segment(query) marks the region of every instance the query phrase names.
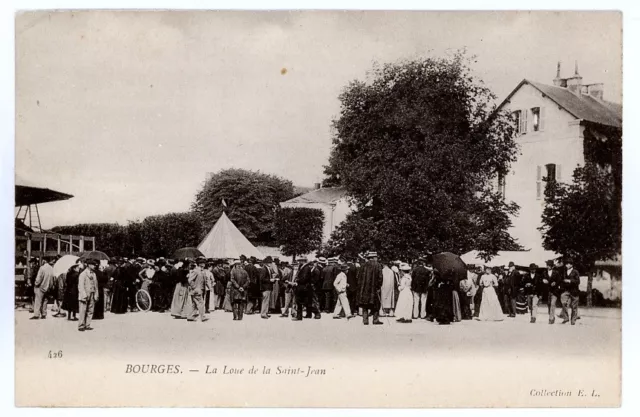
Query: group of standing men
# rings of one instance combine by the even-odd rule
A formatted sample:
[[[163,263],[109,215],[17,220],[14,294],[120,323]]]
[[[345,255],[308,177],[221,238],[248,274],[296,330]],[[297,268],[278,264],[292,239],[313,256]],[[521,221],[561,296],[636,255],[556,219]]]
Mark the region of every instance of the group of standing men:
[[[569,322],[574,326],[579,318],[578,310],[580,277],[572,259],[557,259],[555,262],[551,260],[547,261],[546,268],[542,269],[535,264],[530,264],[527,272],[517,271],[514,263],[510,262],[504,271],[499,268],[484,267],[484,275],[496,275],[499,286],[496,290],[504,314],[511,318],[515,317],[518,312],[530,313],[530,323],[536,323],[538,303],[543,300],[547,301],[549,317],[549,324],[554,324],[556,316],[555,311],[559,300],[563,309],[560,316],[563,320],[562,324]],[[477,316],[482,299],[482,287],[478,287],[473,298],[474,306],[474,315]],[[478,282],[483,273],[482,268],[477,273]],[[522,310],[518,308],[519,303],[526,307]]]

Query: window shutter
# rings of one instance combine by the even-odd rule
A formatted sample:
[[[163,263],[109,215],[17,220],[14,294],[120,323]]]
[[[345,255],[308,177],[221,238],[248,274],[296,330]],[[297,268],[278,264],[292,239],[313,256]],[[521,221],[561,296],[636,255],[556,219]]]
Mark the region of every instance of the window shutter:
[[[522,112],[522,121],[523,119],[522,133],[526,133],[527,132],[528,116],[528,111],[527,109],[523,109]]]
[[[545,113],[545,107],[540,107],[539,116],[539,131],[543,131],[545,127],[545,118],[546,120]]]
[[[537,166],[536,175],[536,199],[541,199],[542,195],[542,166]]]

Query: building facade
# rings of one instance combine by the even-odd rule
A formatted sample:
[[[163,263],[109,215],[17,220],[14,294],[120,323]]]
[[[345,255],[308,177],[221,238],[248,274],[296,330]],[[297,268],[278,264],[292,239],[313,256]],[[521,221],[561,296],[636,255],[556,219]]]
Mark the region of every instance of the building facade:
[[[597,144],[605,142],[613,136],[621,137],[622,121],[621,105],[603,100],[604,88],[602,84],[583,85],[577,66],[571,78],[560,78],[560,64],[558,64],[557,74],[552,86],[523,79],[498,108],[510,111],[517,125],[517,142],[519,146],[519,157],[505,177],[497,179],[496,185],[506,200],[515,202],[521,207],[518,215],[513,218],[513,226],[509,233],[526,249],[539,250],[542,246],[542,235],[539,230],[544,203],[545,178],[553,178],[561,182],[570,182],[575,168],[585,164],[586,159],[593,157]],[[595,152],[597,158],[611,158]]]
[[[284,202],[280,203],[280,207],[300,207],[313,208],[322,210],[324,214],[323,243],[326,243],[329,239],[331,234],[340,223],[345,220],[347,215],[352,211],[346,197],[346,190],[341,187],[328,187],[322,188],[318,186],[316,189]]]

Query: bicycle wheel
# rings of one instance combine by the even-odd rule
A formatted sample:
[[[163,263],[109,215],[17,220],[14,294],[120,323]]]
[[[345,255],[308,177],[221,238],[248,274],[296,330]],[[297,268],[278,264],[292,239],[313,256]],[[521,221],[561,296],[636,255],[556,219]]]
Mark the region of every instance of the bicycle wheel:
[[[136,296],[136,303],[139,310],[147,312],[151,309],[152,301],[150,294],[145,290],[142,289],[137,291]]]

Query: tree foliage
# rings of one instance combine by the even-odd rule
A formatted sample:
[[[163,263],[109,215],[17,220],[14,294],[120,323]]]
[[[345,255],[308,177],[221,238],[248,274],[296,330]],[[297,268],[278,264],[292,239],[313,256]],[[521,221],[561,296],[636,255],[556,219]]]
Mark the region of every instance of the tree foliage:
[[[58,233],[64,235],[87,236],[92,236],[96,238],[95,245],[97,250],[104,252],[109,255],[118,255],[124,253],[130,253],[133,249],[128,234],[127,226],[120,225],[116,223],[95,223],[93,224],[80,224],[68,226],[59,226],[52,228],[52,232]]]
[[[322,242],[324,219],[324,213],[319,209],[297,207],[293,208],[282,208],[277,210],[275,218],[275,236],[283,254],[287,256],[294,256],[309,253],[319,248]]]
[[[621,184],[616,181],[614,175],[610,169],[600,167],[594,163],[588,163],[583,167],[577,167],[574,171],[572,184],[566,184],[548,180],[545,190],[545,206],[542,217],[542,225],[539,229],[543,234],[543,243],[545,248],[573,258],[582,272],[589,272],[597,260],[612,259],[621,252],[622,237],[621,194],[615,191],[620,189]]]
[[[92,236],[96,237],[96,249],[105,253],[110,256],[170,257],[177,248],[188,246],[197,246],[203,236],[202,222],[194,213],[171,213],[164,215],[146,217],[143,221],[131,221],[127,225],[111,224],[81,224],[70,226],[64,226],[54,227],[51,231],[62,234]]]
[[[333,123],[334,136],[329,165],[325,167],[326,183],[345,186],[357,210],[334,231],[329,245],[347,252],[356,252],[366,249],[376,249],[383,256],[395,258],[414,258],[427,251],[451,251],[459,254],[475,248],[488,257],[500,250],[512,250],[520,247],[506,232],[511,225],[509,217],[517,212],[517,204],[505,202],[494,190],[493,183],[498,174],[505,174],[517,156],[513,122],[508,114],[495,111],[495,95],[471,74],[469,58],[462,52],[443,59],[427,58],[375,66],[368,81],[352,81],[340,94],[341,108],[340,115]]]
[[[275,241],[274,232],[274,216],[280,202],[293,198],[295,194],[293,184],[289,181],[279,177],[258,172],[239,169],[227,169],[217,173],[207,180],[201,190],[197,193],[195,201],[192,205],[192,209],[200,218],[207,229],[213,226],[224,210],[229,218],[248,239],[265,243],[271,243]],[[223,207],[222,202],[223,198],[228,208]]]
[[[146,218],[140,223],[141,251],[145,256],[152,257],[171,257],[174,251],[183,247],[197,247],[203,237],[204,231],[200,218],[195,213],[170,213],[164,215],[150,216]]]

